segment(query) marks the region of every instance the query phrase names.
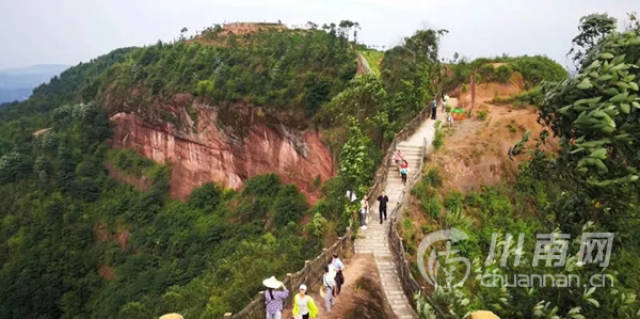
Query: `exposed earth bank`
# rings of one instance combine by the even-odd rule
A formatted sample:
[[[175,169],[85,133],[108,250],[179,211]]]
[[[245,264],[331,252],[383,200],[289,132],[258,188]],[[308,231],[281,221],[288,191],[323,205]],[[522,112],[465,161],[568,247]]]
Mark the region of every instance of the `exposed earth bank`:
[[[170,196],[179,199],[185,199],[193,189],[207,182],[213,182],[228,188],[239,189],[247,178],[260,174],[273,173],[277,175],[286,183],[293,183],[306,195],[309,202],[314,203],[320,196],[319,185],[334,175],[335,168],[330,149],[323,143],[321,132],[311,129],[302,130],[290,127],[277,120],[268,117],[258,109],[247,108],[247,113],[238,114],[231,120],[221,117],[229,115],[227,111],[222,112],[219,107],[193,102],[187,107],[173,107],[172,112],[180,121],[163,121],[159,124],[152,124],[133,113],[119,112],[110,117],[114,128],[114,134],[110,145],[115,148],[129,148],[161,164],[170,164],[172,169],[170,181]]]

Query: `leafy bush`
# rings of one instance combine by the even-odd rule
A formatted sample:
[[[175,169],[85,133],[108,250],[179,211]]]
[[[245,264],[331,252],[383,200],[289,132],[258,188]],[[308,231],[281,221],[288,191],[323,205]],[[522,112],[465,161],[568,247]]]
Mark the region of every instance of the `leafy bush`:
[[[500,65],[495,71],[495,76],[497,81],[501,83],[507,83],[510,79],[513,71],[509,65]]]
[[[422,203],[422,207],[429,215],[429,216],[435,220],[437,220],[443,208],[441,201],[438,198],[434,196],[427,196],[421,201]]]
[[[443,145],[444,141],[444,133],[441,128],[440,125],[437,125],[435,131],[434,139],[432,143],[433,146],[436,151],[440,149]]]
[[[190,207],[197,209],[204,209],[213,210],[217,207],[221,200],[221,191],[215,184],[211,183],[206,183],[201,186],[193,190],[190,195],[188,202]]]
[[[424,181],[430,185],[436,188],[441,187],[443,182],[442,179],[439,169],[436,167],[430,167],[427,172],[425,176],[423,178]]]
[[[277,193],[280,187],[281,183],[279,178],[274,174],[266,174],[262,175],[258,175],[251,178],[246,181],[242,193],[246,195],[262,196],[267,197],[274,197]]]
[[[118,169],[124,173],[140,177],[149,175],[149,170],[156,164],[151,160],[129,149],[113,149],[108,151],[106,155],[107,161],[112,164]]]
[[[479,58],[471,62],[462,61],[448,66],[453,75],[443,80],[443,87],[447,90],[454,90],[457,86],[462,85],[462,94],[468,91],[467,83],[469,82],[471,75],[475,76],[477,82],[495,82],[506,83],[511,79],[511,74],[515,71],[521,73],[525,82],[527,88],[534,88],[544,81],[555,82],[563,80],[568,77],[568,73],[563,67],[552,60],[544,56],[527,56],[513,57]],[[495,68],[491,63],[506,63]]]
[[[303,213],[307,210],[307,206],[305,197],[298,190],[294,185],[285,185],[281,187],[273,201],[272,208],[275,214],[275,220],[276,224],[282,226],[286,225],[290,222],[296,222],[301,218]]]
[[[521,73],[527,85],[527,87],[532,88],[544,81],[553,82],[558,82],[568,78],[568,72],[561,66],[552,60],[544,56],[524,56],[515,59],[515,61],[511,62],[513,70]]]

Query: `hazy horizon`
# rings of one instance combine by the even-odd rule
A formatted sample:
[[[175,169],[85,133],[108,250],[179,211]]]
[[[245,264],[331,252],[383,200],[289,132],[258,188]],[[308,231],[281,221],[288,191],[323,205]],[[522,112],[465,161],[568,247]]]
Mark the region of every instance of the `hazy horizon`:
[[[0,50],[0,69],[4,69],[46,64],[76,65],[121,47],[150,45],[160,40],[167,42],[177,39],[181,27],[187,27],[190,35],[214,24],[239,21],[274,22],[279,20],[288,25],[304,25],[308,20],[321,24],[347,19],[360,22],[359,42],[369,45],[391,47],[420,28],[442,28],[450,31],[442,40],[440,57],[450,58],[455,51],[468,58],[503,55],[543,54],[555,60],[564,66],[569,65],[565,55],[570,47],[570,41],[576,33],[579,18],[587,14],[605,12],[617,18],[621,26],[626,19],[626,13],[634,10],[632,0],[623,0],[606,3],[597,0],[575,1],[544,1],[514,3],[504,0],[498,0],[480,3],[471,0],[442,2],[434,1],[399,1],[391,4],[381,0],[370,0],[309,2],[302,5],[290,0],[262,1],[250,0],[231,3],[223,1],[188,0],[177,2],[166,0],[143,0],[132,2],[116,0],[105,3],[91,3],[75,0],[52,2],[25,0],[24,2],[0,3],[0,25],[5,32],[0,34],[0,40],[4,44]]]

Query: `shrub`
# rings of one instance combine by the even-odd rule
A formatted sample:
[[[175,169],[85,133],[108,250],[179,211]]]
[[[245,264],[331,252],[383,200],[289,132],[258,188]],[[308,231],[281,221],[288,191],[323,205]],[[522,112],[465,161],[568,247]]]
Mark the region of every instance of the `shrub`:
[[[215,90],[215,85],[213,81],[209,80],[203,80],[198,82],[195,92],[197,95],[204,96],[212,96]]]
[[[425,176],[423,178],[428,184],[436,188],[441,187],[443,182],[442,177],[438,168],[436,167],[430,167],[427,172]]]
[[[436,219],[438,218],[443,208],[441,201],[436,197],[438,196],[429,196],[423,199],[422,202],[422,208],[428,213],[431,218]]]
[[[487,118],[488,112],[485,110],[478,110],[477,113],[477,118],[482,121],[483,121]]]
[[[557,82],[565,79],[568,77],[568,73],[562,66],[550,59],[544,56],[522,56],[524,57],[515,58],[512,64],[513,69],[521,73],[528,87],[532,88],[543,81]]]
[[[312,220],[308,225],[309,230],[314,236],[318,237],[322,237],[326,230],[327,226],[327,222],[326,218],[323,217],[321,213],[317,212],[313,214],[313,216]]]
[[[436,151],[440,149],[443,145],[444,141],[444,133],[440,127],[436,127],[436,129],[433,142],[432,143],[433,146]]]
[[[495,71],[495,79],[499,82],[503,83],[507,83],[510,79],[513,71],[510,66],[506,65],[500,65]]]
[[[299,192],[295,185],[284,185],[278,192],[271,207],[275,214],[275,221],[277,225],[282,226],[286,225],[290,222],[298,222],[303,213],[307,210],[306,198]]]
[[[262,175],[257,175],[246,180],[245,185],[243,190],[243,194],[248,195],[272,197],[277,193],[281,185],[279,178],[274,174],[266,174]]]
[[[212,210],[217,207],[221,200],[221,191],[215,184],[211,183],[206,183],[201,186],[197,188],[192,191],[189,197],[188,203],[190,207],[198,209],[206,208]]]
[[[452,191],[447,193],[444,200],[444,204],[445,208],[449,211],[455,211],[463,208],[464,195],[463,194],[457,191]]]
[[[106,157],[107,161],[113,165],[123,173],[139,177],[145,176],[149,177],[154,166],[162,166],[156,164],[156,163],[132,150],[128,149],[112,149],[107,151]]]

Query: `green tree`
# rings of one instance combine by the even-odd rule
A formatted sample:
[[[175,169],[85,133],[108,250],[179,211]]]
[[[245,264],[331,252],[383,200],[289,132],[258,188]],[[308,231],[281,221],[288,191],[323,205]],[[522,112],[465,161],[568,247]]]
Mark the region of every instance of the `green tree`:
[[[368,183],[374,169],[374,164],[373,160],[369,155],[368,149],[371,147],[371,140],[363,134],[359,126],[353,118],[349,130],[349,137],[339,154],[339,173],[344,178],[345,182],[349,189],[355,191]]]
[[[190,207],[200,209],[215,210],[219,204],[221,200],[221,191],[215,184],[211,183],[206,183],[201,186],[193,190],[189,197],[188,203]]]
[[[284,226],[291,222],[296,222],[301,218],[303,213],[307,210],[307,206],[305,197],[298,190],[294,185],[283,185],[280,189],[274,199],[271,207],[275,214],[275,221],[277,225]]]
[[[617,21],[614,17],[609,17],[606,13],[604,14],[593,14],[581,17],[579,26],[578,27],[580,33],[572,39],[573,46],[568,53],[568,55],[573,55],[572,58],[578,67],[587,53],[587,52],[601,40],[616,29]]]

